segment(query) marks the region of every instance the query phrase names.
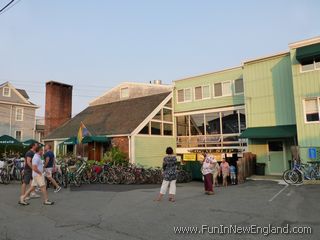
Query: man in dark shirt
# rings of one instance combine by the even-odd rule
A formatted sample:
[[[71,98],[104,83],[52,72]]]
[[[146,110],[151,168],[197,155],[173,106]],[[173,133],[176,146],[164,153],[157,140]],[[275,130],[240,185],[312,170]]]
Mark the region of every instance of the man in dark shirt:
[[[57,183],[52,177],[52,174],[55,169],[55,158],[54,154],[51,149],[51,145],[47,144],[46,146],[45,144],[45,149],[44,160],[45,158],[44,166],[46,175],[45,175],[48,180],[54,185],[55,189],[55,193],[59,192],[61,189],[61,188]]]
[[[21,192],[21,196],[25,195],[26,191],[26,187],[31,183],[32,177],[32,159],[38,146],[38,144],[36,143],[32,143],[30,146],[29,150],[26,154],[25,156],[24,169],[22,183]],[[33,191],[33,197],[40,197],[40,196],[36,194]]]

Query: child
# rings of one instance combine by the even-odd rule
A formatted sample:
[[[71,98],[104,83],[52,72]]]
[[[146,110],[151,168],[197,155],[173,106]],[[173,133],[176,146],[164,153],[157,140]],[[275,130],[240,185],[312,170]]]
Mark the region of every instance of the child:
[[[225,158],[223,158],[221,163],[220,166],[220,171],[222,175],[223,179],[223,186],[226,187],[227,187],[227,178],[229,175],[230,169],[229,171],[229,166],[228,162],[226,162]]]
[[[236,167],[233,165],[231,165],[230,168],[230,174],[231,184],[234,185],[236,184]]]

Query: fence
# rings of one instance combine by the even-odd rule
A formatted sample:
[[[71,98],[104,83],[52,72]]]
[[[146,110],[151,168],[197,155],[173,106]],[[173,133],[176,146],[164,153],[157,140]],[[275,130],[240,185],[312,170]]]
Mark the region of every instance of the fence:
[[[244,183],[245,179],[255,173],[256,159],[256,155],[251,153],[252,152],[245,152],[247,153],[243,153],[243,157],[237,161],[237,172],[238,170],[237,176],[238,182],[239,184]]]

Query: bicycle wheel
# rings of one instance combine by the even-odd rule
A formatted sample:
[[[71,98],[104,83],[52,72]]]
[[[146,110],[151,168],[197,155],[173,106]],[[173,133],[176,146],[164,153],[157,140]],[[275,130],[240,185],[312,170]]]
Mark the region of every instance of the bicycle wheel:
[[[3,184],[9,184],[10,182],[10,174],[4,169],[2,173],[2,175],[1,179]]]
[[[106,175],[102,173],[102,174],[99,175],[98,179],[99,183],[103,184],[107,183],[107,176]]]
[[[296,171],[291,171],[288,177],[289,177],[289,179],[293,184],[297,184],[301,183],[301,178],[302,180],[301,174],[300,174]]]
[[[81,185],[81,181],[82,183],[81,178],[81,176],[77,175],[76,175],[74,179],[74,184],[76,187],[80,187]]]
[[[289,169],[284,172],[282,177],[284,181],[288,184],[293,184],[293,183],[290,179],[290,175],[292,174],[292,170],[290,169]]]

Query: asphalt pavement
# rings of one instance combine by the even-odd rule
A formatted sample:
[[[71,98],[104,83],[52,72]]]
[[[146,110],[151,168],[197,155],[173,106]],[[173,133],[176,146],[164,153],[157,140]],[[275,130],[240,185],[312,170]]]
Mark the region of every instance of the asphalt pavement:
[[[185,239],[309,239],[318,240],[320,235],[320,189],[319,185],[293,186],[286,186],[270,181],[248,181],[243,184],[225,188],[219,187],[215,189],[215,195],[211,196],[203,194],[203,185],[200,181],[184,184],[178,184],[176,202],[172,203],[165,199],[161,202],[153,202],[159,190],[160,185],[86,185],[79,188],[64,189],[55,194],[52,189],[49,189],[50,200],[56,201],[54,206],[43,206],[41,199],[32,199],[29,206],[18,206],[18,200],[20,188],[19,184],[0,185],[0,239],[24,240],[53,239],[83,240],[90,239],[138,239],[142,240]],[[306,232],[309,228],[312,234],[270,234],[266,237],[262,235],[272,226],[277,227],[307,227]],[[229,226],[250,227],[257,231],[257,227],[264,227],[264,232],[259,234],[236,234],[230,233],[218,234],[216,229]],[[197,233],[176,233],[174,231],[191,230]]]

